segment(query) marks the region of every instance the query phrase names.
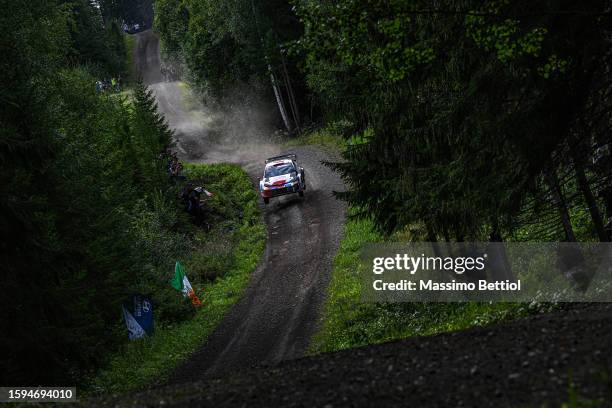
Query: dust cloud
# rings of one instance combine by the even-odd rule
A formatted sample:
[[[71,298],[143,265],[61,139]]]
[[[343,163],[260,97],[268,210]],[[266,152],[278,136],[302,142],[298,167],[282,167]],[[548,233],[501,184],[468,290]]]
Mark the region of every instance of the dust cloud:
[[[239,164],[250,172],[254,167],[259,172],[266,157],[280,153],[279,137],[276,133],[276,109],[273,103],[263,101],[260,95],[264,86],[238,86],[225,92],[225,96],[219,99],[213,99],[197,93],[184,82],[179,80],[185,71],[181,63],[177,64],[173,61],[164,61],[160,53],[159,37],[151,29],[135,35],[137,41],[134,51],[134,61],[137,72],[155,95],[159,110],[164,116],[175,133],[174,150],[184,162],[227,162]]]
[[[217,163],[226,162],[239,164],[249,171],[261,166],[266,158],[279,153],[277,145],[279,138],[275,133],[273,124],[275,119],[273,107],[262,103],[257,94],[244,88],[232,90],[229,95],[206,106],[202,103],[203,97],[196,94],[185,82],[174,81],[170,82],[159,82],[148,86],[155,95],[160,111],[165,117],[175,134],[175,144],[174,149],[182,160],[189,162]]]
[[[262,164],[265,158],[278,153],[279,149],[276,145],[279,139],[274,130],[275,113],[272,107],[261,102],[255,92],[244,89],[234,89],[229,95],[206,106],[201,102],[204,98],[193,91],[185,82],[175,81],[171,82],[158,82],[148,86],[154,93],[160,110],[175,133],[175,150],[181,159],[190,162],[227,162],[240,164],[244,166],[254,163]]]

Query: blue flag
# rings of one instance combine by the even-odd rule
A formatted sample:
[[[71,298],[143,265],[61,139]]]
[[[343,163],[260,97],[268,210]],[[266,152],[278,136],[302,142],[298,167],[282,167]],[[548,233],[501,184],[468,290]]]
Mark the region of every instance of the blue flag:
[[[142,295],[136,294],[131,296],[129,302],[123,305],[123,315],[127,327],[130,340],[137,339],[153,333],[153,310],[152,303],[149,297]]]

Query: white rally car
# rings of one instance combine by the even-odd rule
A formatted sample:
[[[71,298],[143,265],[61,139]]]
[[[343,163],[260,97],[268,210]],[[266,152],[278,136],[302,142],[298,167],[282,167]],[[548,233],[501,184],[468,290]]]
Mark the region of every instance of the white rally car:
[[[297,156],[294,154],[286,154],[288,155],[277,156],[266,159],[265,167],[263,177],[260,181],[260,192],[265,204],[269,203],[270,198],[288,194],[296,193],[302,197],[306,188],[304,169],[298,166],[297,161]]]

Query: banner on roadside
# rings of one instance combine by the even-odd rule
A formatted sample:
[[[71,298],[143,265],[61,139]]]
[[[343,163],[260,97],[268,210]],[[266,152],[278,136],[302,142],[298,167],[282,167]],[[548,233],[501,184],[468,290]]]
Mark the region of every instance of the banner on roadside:
[[[135,340],[153,334],[153,309],[151,299],[147,296],[135,294],[131,296],[129,300],[122,305],[123,316],[128,332],[129,340]]]

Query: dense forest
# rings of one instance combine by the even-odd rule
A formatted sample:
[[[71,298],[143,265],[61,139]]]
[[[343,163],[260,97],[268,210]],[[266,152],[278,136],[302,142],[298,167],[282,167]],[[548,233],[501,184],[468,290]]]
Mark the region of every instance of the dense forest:
[[[175,259],[189,249],[188,222],[176,203],[177,185],[168,177],[164,155],[173,135],[156,109],[153,94],[135,80],[131,93],[99,92],[95,81],[130,77],[123,23],[154,22],[167,58],[185,66],[191,82],[201,91],[218,97],[237,84],[255,87],[279,107],[279,121],[292,136],[305,131],[305,126],[318,126],[345,139],[344,160],[330,164],[341,173],[349,188],[338,196],[351,204],[353,214],[373,220],[382,233],[405,232],[414,240],[447,241],[490,240],[610,241],[612,228],[611,130],[612,120],[612,3],[608,1],[519,1],[233,0],[147,0],[0,0],[4,12],[0,18],[2,58],[0,62],[0,210],[2,280],[0,319],[1,383],[5,385],[70,384],[100,366],[106,353],[126,339],[120,313],[122,299],[134,292],[153,294],[160,306],[155,315],[162,321],[179,321],[192,309],[166,284]]]
[[[156,0],[156,24],[168,53],[182,56],[198,84],[219,91],[229,82],[265,80],[280,98],[280,114],[294,119],[287,129],[299,129],[300,120],[312,120],[346,137],[345,162],[335,165],[351,188],[342,194],[364,217],[372,217],[383,232],[406,231],[415,239],[442,240],[609,240],[612,215],[612,191],[610,146],[611,60],[611,3],[607,1],[397,1],[310,0],[278,1],[236,0],[224,2],[182,0]]]
[[[97,7],[99,7],[101,14],[105,21],[120,21],[130,25],[133,24],[143,24],[147,27],[150,27],[153,21],[153,5],[152,0],[95,0],[91,2]]]
[[[188,315],[189,308],[166,282],[176,259],[184,249],[187,241],[175,227],[183,221],[176,200],[176,191],[166,172],[167,160],[160,157],[171,141],[171,133],[156,109],[153,96],[141,83],[134,83],[132,96],[96,90],[96,80],[128,75],[126,47],[118,20],[104,20],[98,8],[87,1],[11,0],[2,2],[1,30],[0,123],[0,212],[2,280],[0,298],[0,319],[1,383],[6,385],[75,384],[104,359],[106,353],[127,339],[121,320],[121,303],[130,292],[153,294],[162,306],[156,315],[163,321]]]
[[[206,95],[210,95],[209,101],[223,97],[238,85],[243,85],[260,91],[278,104],[281,123],[291,134],[299,132],[304,119],[310,119],[312,114],[304,75],[300,72],[301,58],[291,51],[291,45],[301,37],[302,26],[291,5],[286,0],[233,0],[221,2],[209,0],[200,1],[182,0],[157,0],[155,4],[155,28],[161,35],[165,59],[183,64],[187,67],[186,75],[197,89]]]

